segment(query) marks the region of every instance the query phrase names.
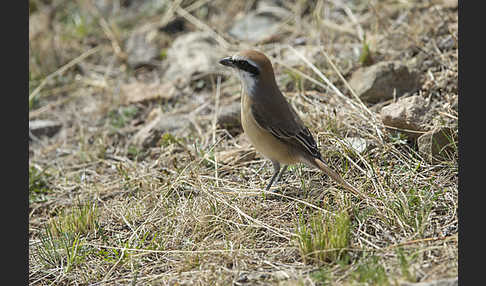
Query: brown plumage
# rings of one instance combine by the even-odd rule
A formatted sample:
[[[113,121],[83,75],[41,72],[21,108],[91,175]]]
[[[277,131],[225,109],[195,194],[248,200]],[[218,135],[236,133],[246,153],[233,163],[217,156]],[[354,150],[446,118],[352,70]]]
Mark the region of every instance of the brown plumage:
[[[271,160],[275,172],[266,188],[268,191],[273,183],[279,180],[289,164],[303,163],[309,166],[318,168],[356,195],[360,195],[359,191],[341,178],[338,174],[327,166],[323,160],[313,136],[295,111],[282,94],[277,86],[271,62],[264,54],[254,50],[245,50],[233,56],[224,58],[219,63],[237,69],[243,88],[243,93],[241,99],[241,120],[243,128],[253,146],[266,157]],[[281,172],[280,164],[285,164]]]

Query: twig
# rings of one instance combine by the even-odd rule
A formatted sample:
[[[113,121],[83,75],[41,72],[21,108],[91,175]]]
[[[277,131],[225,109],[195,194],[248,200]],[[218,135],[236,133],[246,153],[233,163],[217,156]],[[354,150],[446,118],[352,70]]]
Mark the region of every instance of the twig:
[[[290,49],[310,67],[332,90],[341,98],[353,108],[359,111],[363,109],[368,112],[372,120],[375,122],[377,121],[374,115],[362,102],[356,94],[352,90],[352,93],[355,97],[360,106],[356,103],[351,100],[347,97],[329,81],[325,75],[313,64],[304,57],[300,52],[296,50],[291,46],[287,45],[289,49]],[[344,82],[347,83],[342,76],[333,63],[329,58],[321,46],[321,50],[324,54],[329,62]],[[383,143],[381,132],[375,125],[375,128],[379,137],[381,143]],[[359,112],[360,117],[364,120],[368,120],[370,119],[364,116]],[[348,84],[348,89],[353,90],[349,86]]]
[[[50,80],[56,76],[57,76],[63,73],[70,68],[79,63],[89,56],[99,51],[102,47],[98,46],[91,49],[90,49],[60,68],[46,77],[29,96],[29,101],[31,101],[41,90],[47,83]]]
[[[220,93],[221,80],[221,76],[217,76],[216,94],[215,105],[215,109],[212,127],[212,143],[215,144],[216,142],[216,129],[218,114],[219,109]],[[214,157],[215,175],[216,179],[218,178],[218,160],[217,156]],[[216,185],[218,188],[219,186],[219,180],[216,180]]]
[[[354,108],[358,108],[358,106],[351,100],[342,94],[328,79],[321,71],[298,51],[296,49],[289,45],[286,46],[293,52],[309,66],[326,84],[340,97],[351,106]]]
[[[346,14],[357,28],[357,32],[359,40],[362,41],[364,40],[364,32],[360,24],[352,11],[349,7],[349,6],[344,3],[335,1],[333,1],[335,4],[336,5],[344,10]]]
[[[264,223],[259,220],[252,217],[244,212],[236,206],[229,203],[226,200],[215,197],[211,192],[207,192],[208,195],[221,202],[234,210],[239,214],[248,220],[260,226],[271,231],[277,235],[288,240],[292,240],[288,237],[282,234],[283,233],[284,233],[291,236],[296,236],[296,234],[280,229],[271,226]]]
[[[209,33],[218,43],[221,46],[225,49],[228,49],[231,45],[221,36],[210,27],[192,15],[184,9],[180,7],[176,8],[176,13],[183,17],[191,23],[201,29]]]
[[[127,59],[127,54],[122,50],[120,45],[119,42],[115,36],[115,35],[104,18],[100,16],[100,18],[99,22],[103,30],[103,31],[110,41],[114,52],[119,58],[123,60]]]
[[[395,244],[383,248],[380,250],[387,250],[393,248],[414,244],[425,242],[438,241],[443,240],[447,240],[456,238],[457,240],[457,234],[454,235],[441,237],[435,237],[419,239],[409,241],[401,243]]]
[[[118,265],[124,257],[126,249],[127,248],[121,248],[122,252],[119,259],[117,261],[110,269],[106,274],[103,279],[102,281],[106,281],[114,270]]]
[[[150,249],[132,248],[118,247],[116,246],[102,245],[86,242],[82,244],[85,245],[101,248],[111,249],[134,252],[147,253],[172,254],[188,254],[199,253],[203,254],[216,253],[237,252],[248,251],[258,251],[279,250],[292,249],[296,249],[296,247],[285,247],[263,248],[250,248],[228,249],[218,249],[196,250],[176,250],[178,249],[170,250],[156,250]]]

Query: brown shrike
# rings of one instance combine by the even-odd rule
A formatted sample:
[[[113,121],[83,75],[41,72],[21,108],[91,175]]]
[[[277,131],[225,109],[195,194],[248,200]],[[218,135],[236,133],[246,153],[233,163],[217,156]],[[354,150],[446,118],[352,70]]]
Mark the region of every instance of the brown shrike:
[[[220,64],[236,69],[242,84],[243,90],[241,98],[241,121],[243,129],[253,146],[261,153],[272,162],[274,171],[272,178],[266,187],[267,192],[275,181],[277,182],[290,164],[303,163],[308,166],[318,168],[338,182],[344,187],[355,194],[361,196],[360,192],[344,180],[341,176],[326,165],[322,158],[316,143],[311,133],[279,90],[275,78],[271,62],[264,54],[254,50],[246,50],[220,60]],[[281,164],[284,164],[281,172]]]

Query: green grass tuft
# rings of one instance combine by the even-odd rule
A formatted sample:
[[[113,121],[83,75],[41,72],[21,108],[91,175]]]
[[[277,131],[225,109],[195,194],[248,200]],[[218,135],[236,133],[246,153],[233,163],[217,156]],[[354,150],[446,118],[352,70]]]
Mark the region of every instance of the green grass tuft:
[[[32,165],[29,169],[29,204],[37,202],[43,202],[47,200],[48,196],[47,196],[51,191],[49,187],[49,180],[50,174],[44,170],[40,171]]]
[[[296,232],[298,239],[298,243],[302,258],[305,263],[315,263],[319,264],[333,262],[347,259],[348,254],[347,249],[349,247],[351,228],[350,217],[347,212],[343,211],[333,216],[324,214],[320,212],[310,217],[306,220],[301,214],[296,228]]]
[[[66,232],[64,233],[54,235],[49,227],[46,227],[44,233],[40,237],[40,241],[35,248],[36,258],[43,266],[50,268],[60,268],[64,270],[64,274],[70,272],[75,266],[85,262],[86,253],[82,247],[80,235]]]
[[[380,262],[378,257],[374,255],[368,256],[365,255],[363,259],[360,260],[360,263],[355,270],[352,275],[355,280],[362,283],[367,283],[367,285],[390,285],[386,271],[384,267]]]
[[[55,217],[50,220],[48,224],[49,232],[55,237],[59,237],[65,235],[65,234],[74,236],[77,235],[85,235],[96,232],[99,227],[99,213],[97,204],[93,203],[87,203],[85,204],[79,204],[70,210],[68,211],[63,210]]]

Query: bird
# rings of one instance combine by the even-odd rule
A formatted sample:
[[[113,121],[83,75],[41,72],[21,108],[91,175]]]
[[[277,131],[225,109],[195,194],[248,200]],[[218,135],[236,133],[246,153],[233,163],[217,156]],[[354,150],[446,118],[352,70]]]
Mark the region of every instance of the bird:
[[[302,163],[312,168],[318,168],[357,196],[361,196],[361,193],[327,165],[324,161],[312,134],[294,109],[288,102],[277,85],[272,64],[266,55],[256,50],[243,50],[231,56],[225,57],[219,60],[220,64],[236,70],[242,85],[241,106],[241,123],[245,134],[255,149],[265,157],[270,160],[273,166],[273,174],[265,189],[269,191],[272,185],[280,180],[283,174],[291,164]]]

